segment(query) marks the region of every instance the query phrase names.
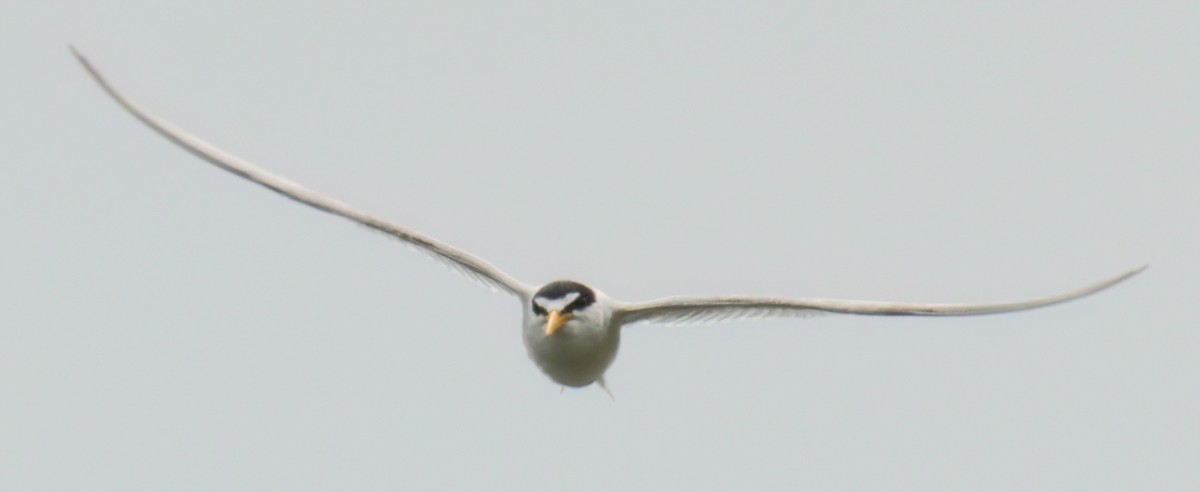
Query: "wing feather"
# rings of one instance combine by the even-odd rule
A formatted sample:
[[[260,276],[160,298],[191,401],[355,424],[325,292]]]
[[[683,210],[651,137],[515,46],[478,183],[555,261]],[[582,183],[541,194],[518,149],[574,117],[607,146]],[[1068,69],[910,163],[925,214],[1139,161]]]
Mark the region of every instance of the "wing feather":
[[[178,146],[220,168],[258,184],[288,198],[325,212],[355,221],[365,226],[392,236],[431,256],[470,278],[494,290],[504,291],[523,298],[528,297],[532,291],[530,287],[482,259],[412,230],[356,210],[345,204],[304,187],[283,177],[273,174],[242,159],[219,149],[159,118],[148,113],[116,90],[83,55],[72,46],[71,51],[91,76],[109,96],[140,121]]]
[[[1112,278],[1074,291],[1052,296],[1016,302],[985,304],[928,304],[830,299],[797,299],[731,296],[721,297],[675,297],[625,305],[616,314],[619,323],[655,322],[677,324],[718,321],[733,318],[749,318],[803,316],[824,313],[888,316],[964,316],[994,314],[1034,309],[1065,302],[1090,295],[1115,285],[1145,270],[1147,265]]]

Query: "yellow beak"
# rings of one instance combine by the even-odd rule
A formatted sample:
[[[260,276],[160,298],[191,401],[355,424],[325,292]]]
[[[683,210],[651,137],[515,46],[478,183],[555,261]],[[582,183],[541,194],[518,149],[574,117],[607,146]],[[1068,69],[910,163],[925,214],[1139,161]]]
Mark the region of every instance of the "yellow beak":
[[[547,336],[552,335],[568,322],[573,317],[570,314],[564,315],[557,311],[550,311],[547,318],[547,323],[545,331]]]

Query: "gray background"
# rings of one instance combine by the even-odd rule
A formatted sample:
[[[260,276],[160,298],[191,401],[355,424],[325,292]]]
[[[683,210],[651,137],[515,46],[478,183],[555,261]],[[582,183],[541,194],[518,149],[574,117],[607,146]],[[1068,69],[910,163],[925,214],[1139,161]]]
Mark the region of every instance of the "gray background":
[[[309,2],[9,2],[0,18],[3,259],[0,270],[0,490],[693,490],[697,489],[1194,491],[1200,489],[1200,324],[1195,316],[1197,252],[1200,3],[1076,2],[965,6],[957,2],[872,4],[568,2],[318,4]],[[621,354],[609,374],[617,402],[593,388],[563,394],[527,360],[520,342],[518,307],[382,236],[301,207],[209,167],[143,128],[106,98],[67,54],[65,42],[75,42],[128,94],[185,129],[297,181],[481,255],[529,283],[573,277],[625,300],[680,294],[766,294],[938,302],[1010,300],[1075,288],[1150,261],[1151,270],[1116,289],[1062,307],[1006,316],[950,319],[876,319],[835,316],[627,330]]]

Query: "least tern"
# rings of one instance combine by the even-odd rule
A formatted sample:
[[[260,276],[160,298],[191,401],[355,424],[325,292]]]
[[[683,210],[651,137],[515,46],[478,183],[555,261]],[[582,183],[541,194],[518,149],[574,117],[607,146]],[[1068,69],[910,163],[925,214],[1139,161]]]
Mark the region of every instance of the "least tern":
[[[560,280],[536,287],[523,283],[480,258],[420,233],[357,210],[270,172],[215,147],[147,112],[118,91],[72,46],[71,51],[102,89],[134,117],[175,144],[216,166],[298,202],[385,233],[411,245],[494,290],[508,293],[520,301],[523,313],[522,337],[529,356],[550,379],[564,386],[582,387],[597,383],[606,390],[604,375],[616,356],[622,328],[630,324],[646,322],[680,323],[714,321],[733,318],[797,316],[821,312],[881,316],[966,316],[1013,312],[1048,306],[1087,296],[1117,284],[1144,270],[1145,266],[1093,285],[1054,296],[1015,302],[984,304],[930,304],[824,299],[799,299],[739,296],[711,297],[674,297],[642,302],[620,301],[579,282]]]

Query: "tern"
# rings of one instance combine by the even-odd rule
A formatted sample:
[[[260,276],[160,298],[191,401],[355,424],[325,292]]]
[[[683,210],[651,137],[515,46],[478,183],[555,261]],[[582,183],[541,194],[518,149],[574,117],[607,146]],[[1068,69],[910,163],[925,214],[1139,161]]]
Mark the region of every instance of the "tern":
[[[596,289],[572,280],[558,280],[537,287],[524,283],[480,258],[413,230],[365,213],[270,172],[213,146],[146,111],[116,90],[87,59],[72,46],[70,50],[90,75],[111,98],[148,127],[185,150],[222,169],[310,207],[344,218],[395,237],[492,289],[510,294],[520,301],[523,314],[521,333],[528,355],[549,378],[562,386],[583,387],[596,383],[608,392],[604,376],[617,354],[622,327],[636,323],[681,323],[714,321],[735,318],[801,316],[820,312],[859,315],[890,316],[965,316],[1004,313],[1034,309],[1077,299],[1106,289],[1143,271],[1147,265],[1083,288],[1053,296],[1014,302],[982,304],[930,304],[827,299],[804,299],[740,296],[706,297],[673,297],[643,302],[626,302],[608,296]]]

